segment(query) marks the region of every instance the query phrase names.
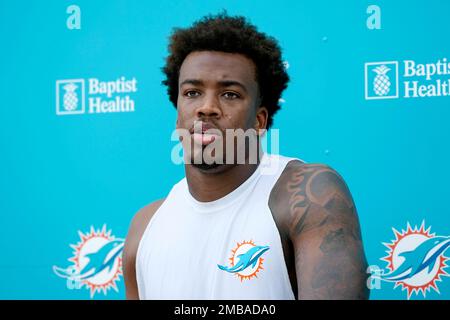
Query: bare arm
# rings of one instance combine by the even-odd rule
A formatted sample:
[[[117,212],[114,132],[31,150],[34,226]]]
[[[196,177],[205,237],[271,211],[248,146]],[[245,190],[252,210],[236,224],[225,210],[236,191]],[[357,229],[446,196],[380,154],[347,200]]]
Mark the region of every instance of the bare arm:
[[[124,278],[126,290],[126,298],[130,300],[135,300],[139,299],[138,289],[137,285],[135,263],[136,265],[136,255],[139,243],[146,228],[151,218],[164,201],[164,199],[152,203],[144,207],[136,213],[131,223],[126,240],[123,253]]]
[[[366,285],[367,273],[366,275],[367,262],[364,254],[357,212],[351,195],[343,179],[332,169],[324,165],[296,164],[290,166],[281,182],[282,196],[278,196],[278,209],[283,211],[286,218],[287,233],[292,243],[295,256],[295,264],[298,292],[298,299],[368,299],[369,291]]]

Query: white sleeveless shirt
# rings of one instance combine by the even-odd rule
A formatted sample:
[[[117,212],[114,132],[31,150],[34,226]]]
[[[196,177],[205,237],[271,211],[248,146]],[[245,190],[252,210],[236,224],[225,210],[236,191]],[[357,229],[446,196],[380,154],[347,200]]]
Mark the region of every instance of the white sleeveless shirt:
[[[138,246],[136,261],[136,275],[140,299],[251,299],[284,300],[295,299],[292,289],[284,257],[280,235],[268,204],[271,191],[289,161],[298,159],[264,153],[254,173],[236,189],[220,199],[210,202],[199,202],[191,195],[185,178],[174,185],[164,202],[154,214],[147,226]]]

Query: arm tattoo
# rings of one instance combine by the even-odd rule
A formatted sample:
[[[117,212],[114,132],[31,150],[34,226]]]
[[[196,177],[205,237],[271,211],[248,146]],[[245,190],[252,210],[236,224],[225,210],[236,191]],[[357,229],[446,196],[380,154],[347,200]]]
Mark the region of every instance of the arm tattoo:
[[[368,297],[368,290],[366,284],[366,269],[367,265],[363,249],[359,223],[356,209],[349,191],[343,179],[331,168],[321,165],[303,165],[293,167],[289,175],[289,181],[286,183],[290,215],[289,234],[294,244],[296,254],[295,259],[299,291],[298,295],[299,299],[364,299]]]

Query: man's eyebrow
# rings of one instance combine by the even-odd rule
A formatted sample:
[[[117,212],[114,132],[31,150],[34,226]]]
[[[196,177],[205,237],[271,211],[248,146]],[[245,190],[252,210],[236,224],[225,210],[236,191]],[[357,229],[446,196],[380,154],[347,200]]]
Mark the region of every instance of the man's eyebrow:
[[[234,86],[238,86],[242,88],[246,93],[247,91],[247,89],[244,84],[241,83],[237,81],[233,80],[222,80],[224,81],[219,81],[220,85],[224,87]]]
[[[202,86],[203,85],[203,81],[195,79],[187,79],[185,80],[180,83],[180,87],[185,84],[189,84]]]
[[[242,88],[246,93],[247,91],[247,89],[245,85],[238,81],[234,80],[220,80],[222,81],[218,81],[219,85],[223,87],[238,86]],[[185,84],[189,84],[193,85],[202,86],[204,85],[204,82],[202,80],[194,79],[185,79],[180,83],[180,87],[184,85]]]

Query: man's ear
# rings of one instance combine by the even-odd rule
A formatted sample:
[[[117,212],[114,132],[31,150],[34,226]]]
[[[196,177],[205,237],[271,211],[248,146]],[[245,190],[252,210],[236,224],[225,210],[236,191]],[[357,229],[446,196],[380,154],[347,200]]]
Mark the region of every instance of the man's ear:
[[[266,107],[262,106],[258,108],[256,115],[254,128],[257,132],[260,137],[266,129],[267,129],[268,117],[268,111]]]

